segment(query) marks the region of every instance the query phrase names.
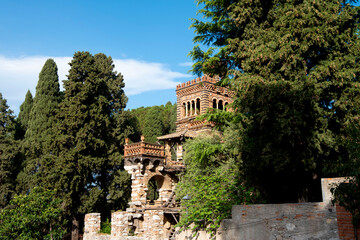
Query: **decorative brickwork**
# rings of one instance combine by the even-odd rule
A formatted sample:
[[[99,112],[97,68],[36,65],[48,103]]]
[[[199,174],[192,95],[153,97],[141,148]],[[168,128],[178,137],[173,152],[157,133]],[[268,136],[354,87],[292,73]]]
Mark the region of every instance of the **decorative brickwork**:
[[[230,110],[226,108],[228,104],[232,103],[233,92],[226,88],[214,85],[219,81],[219,78],[211,78],[208,76],[204,76],[181,84],[176,87],[177,103],[177,131],[180,131],[191,128],[190,127],[189,123],[193,122],[196,116],[206,113],[208,108],[215,108],[221,110]],[[209,126],[203,126],[207,128]]]

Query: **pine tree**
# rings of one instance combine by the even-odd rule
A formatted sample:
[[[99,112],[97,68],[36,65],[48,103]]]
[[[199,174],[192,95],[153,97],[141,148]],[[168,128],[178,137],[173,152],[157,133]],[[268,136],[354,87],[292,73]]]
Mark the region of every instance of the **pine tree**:
[[[107,208],[107,197],[109,197],[109,186],[122,164],[122,157],[117,157],[123,144],[119,142],[124,140],[124,135],[118,136],[117,134],[123,126],[116,126],[116,123],[126,122],[122,113],[127,100],[123,90],[124,84],[122,76],[114,71],[114,66],[111,58],[103,54],[98,54],[94,56],[87,52],[76,52],[71,62],[68,79],[64,81],[65,94],[64,99],[60,105],[59,118],[61,123],[57,127],[57,138],[56,142],[57,150],[56,154],[58,158],[55,168],[59,179],[57,184],[63,192],[68,211],[72,220],[72,239],[78,239],[79,225],[85,213],[93,211],[100,211],[104,217],[109,216],[111,210]]]
[[[358,54],[360,47],[358,35],[359,23],[359,7],[353,7],[349,3],[357,1],[322,0],[316,1],[277,0],[267,1],[252,0],[248,1],[226,1],[198,0],[205,5],[202,12],[209,22],[195,21],[193,25],[197,34],[194,40],[219,49],[210,48],[205,53],[197,45],[191,53],[196,62],[192,69],[196,73],[204,72],[213,75],[222,76],[222,83],[231,86],[237,94],[233,107],[238,114],[245,116],[249,120],[242,134],[240,143],[242,168],[246,170],[249,182],[260,187],[269,201],[273,202],[305,200],[310,193],[319,191],[313,187],[319,185],[320,177],[337,173],[343,163],[348,162],[350,157],[349,150],[340,140],[348,138],[346,132],[349,124],[356,122],[359,116],[357,112],[360,99]],[[286,198],[280,193],[285,191],[288,193]]]
[[[50,145],[55,136],[54,135],[54,127],[57,121],[55,116],[60,100],[60,92],[57,68],[56,64],[53,59],[48,59],[45,63],[39,75],[39,80],[37,84],[36,91],[28,122],[28,126],[25,135],[24,144],[26,155],[25,167],[23,171],[19,176],[19,181],[23,191],[27,191],[35,185],[39,184],[46,188],[46,185],[51,186],[51,177],[50,172],[53,165],[53,158]]]
[[[17,119],[20,125],[21,131],[22,132],[20,137],[18,138],[23,138],[28,127],[29,122],[30,118],[30,114],[33,104],[33,98],[31,93],[29,89],[26,94],[24,102],[20,105],[20,110],[19,115]]]
[[[14,195],[16,183],[15,182],[16,177],[21,165],[18,146],[18,141],[14,140],[15,128],[14,130],[15,122],[13,112],[9,108],[5,100],[0,92],[0,208],[2,208],[8,204],[12,196]]]

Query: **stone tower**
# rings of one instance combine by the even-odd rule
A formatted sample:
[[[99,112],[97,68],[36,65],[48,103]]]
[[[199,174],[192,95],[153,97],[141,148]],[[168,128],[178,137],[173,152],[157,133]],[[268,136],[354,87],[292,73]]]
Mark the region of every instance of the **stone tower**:
[[[142,136],[141,142],[130,144],[126,141],[124,152],[125,168],[131,176],[132,182],[132,191],[128,209],[124,212],[114,212],[112,215],[112,225],[111,234],[113,237],[134,235],[146,239],[171,239],[175,231],[174,226],[178,222],[180,209],[179,203],[175,201],[175,188],[178,181],[177,174],[185,169],[182,159],[182,154],[183,150],[182,145],[185,139],[195,137],[201,132],[210,131],[214,125],[212,122],[195,120],[197,116],[206,112],[208,108],[215,108],[221,110],[226,110],[227,105],[232,102],[233,93],[226,88],[215,85],[218,79],[205,76],[181,84],[176,87],[177,103],[177,111],[176,132],[163,136],[158,137],[158,141],[163,141],[164,145],[147,143]]]

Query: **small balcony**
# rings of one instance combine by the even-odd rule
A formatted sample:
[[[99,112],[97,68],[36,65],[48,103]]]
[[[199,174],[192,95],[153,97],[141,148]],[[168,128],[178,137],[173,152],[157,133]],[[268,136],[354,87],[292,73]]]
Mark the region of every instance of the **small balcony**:
[[[165,150],[164,145],[155,144],[151,143],[147,143],[142,141],[142,142],[135,143],[131,144],[126,143],[124,147],[124,158],[140,156],[145,156],[154,157],[165,158]]]

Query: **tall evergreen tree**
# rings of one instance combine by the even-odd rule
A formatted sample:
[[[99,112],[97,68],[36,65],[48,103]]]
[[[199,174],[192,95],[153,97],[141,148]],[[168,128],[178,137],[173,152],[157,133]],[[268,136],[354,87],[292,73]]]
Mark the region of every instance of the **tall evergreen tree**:
[[[157,141],[157,137],[163,135],[164,131],[164,126],[163,121],[161,108],[159,106],[155,106],[150,108],[149,112],[147,113],[144,125],[143,135],[145,136],[145,141],[154,143]]]
[[[29,89],[26,94],[24,102],[20,105],[20,111],[17,120],[20,125],[21,130],[21,136],[18,138],[23,138],[28,127],[29,122],[30,118],[30,114],[33,104],[33,97]]]
[[[26,160],[24,170],[19,177],[19,180],[24,191],[26,191],[38,183],[44,186],[48,184],[51,185],[49,172],[53,165],[50,143],[54,137],[54,127],[57,120],[55,116],[60,100],[60,90],[57,70],[57,66],[53,59],[48,59],[45,63],[39,75],[39,80],[36,89],[36,94],[33,101],[33,106],[31,109],[24,141],[24,145],[26,153]]]
[[[68,79],[64,81],[65,94],[64,99],[60,105],[59,117],[61,124],[58,124],[57,131],[58,137],[56,143],[57,149],[56,153],[58,158],[55,168],[59,177],[57,184],[63,192],[68,211],[72,220],[72,239],[78,239],[79,227],[85,213],[92,211],[100,211],[104,217],[110,215],[110,209],[107,209],[107,197],[109,197],[109,186],[122,164],[122,157],[115,157],[122,145],[119,141],[123,141],[124,135],[118,136],[120,126],[115,124],[124,121],[122,113],[127,100],[123,90],[124,84],[122,75],[115,72],[112,59],[103,54],[98,54],[94,56],[87,52],[76,52],[70,64]]]
[[[312,1],[281,0],[263,1],[258,0],[236,1],[198,0],[205,5],[202,12],[209,22],[195,20],[193,26],[197,34],[195,41],[207,44],[218,49],[209,48],[205,53],[197,45],[191,53],[196,62],[192,68],[195,73],[205,72],[211,75],[221,75],[223,84],[231,85],[237,94],[233,107],[238,114],[248,117],[248,124],[242,133],[240,145],[243,166],[248,172],[248,181],[259,186],[270,202],[306,200],[315,183],[320,187],[319,180],[325,174],[335,174],[343,162],[348,162],[350,157],[349,150],[340,140],[346,138],[347,125],[359,117],[357,111],[360,99],[358,54],[360,47],[358,34],[359,26],[359,7],[353,7],[349,3],[357,1],[324,0]],[[285,199],[283,194],[278,194],[284,191],[288,193]]]
[[[14,140],[15,128],[14,130],[15,122],[13,112],[9,108],[5,100],[0,92],[0,208],[2,208],[8,204],[15,191],[15,180],[21,163],[20,161],[18,145],[18,141]]]

